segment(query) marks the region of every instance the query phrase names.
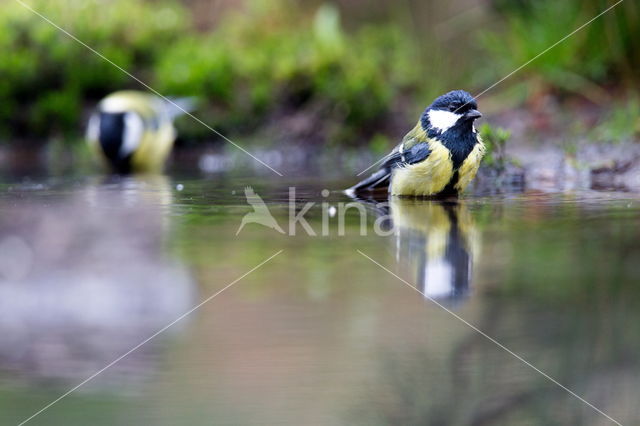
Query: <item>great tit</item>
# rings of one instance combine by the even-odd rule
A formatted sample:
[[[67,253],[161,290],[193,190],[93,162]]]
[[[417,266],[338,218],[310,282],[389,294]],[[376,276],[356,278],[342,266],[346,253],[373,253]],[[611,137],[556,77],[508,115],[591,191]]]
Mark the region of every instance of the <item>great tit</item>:
[[[425,110],[417,124],[403,139],[401,143],[385,157],[379,170],[369,177],[347,190],[348,194],[360,194],[384,190],[395,196],[429,197],[444,198],[458,195],[469,184],[476,174],[485,151],[485,147],[474,126],[474,121],[482,116],[478,110],[476,101],[467,91],[455,90],[440,96]]]
[[[171,102],[152,94],[136,91],[118,91],[108,96],[101,101],[89,121],[87,131],[87,140],[95,156],[99,158],[117,173],[147,173],[160,172],[172,148],[176,135],[173,119],[182,113],[191,109],[194,101],[188,98],[171,100]]]

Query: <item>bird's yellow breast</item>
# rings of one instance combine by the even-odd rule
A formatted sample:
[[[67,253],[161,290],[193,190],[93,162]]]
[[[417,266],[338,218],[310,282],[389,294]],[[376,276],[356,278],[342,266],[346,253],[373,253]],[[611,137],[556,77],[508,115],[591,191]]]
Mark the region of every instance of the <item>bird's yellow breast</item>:
[[[392,195],[415,196],[427,196],[434,195],[442,191],[447,185],[451,179],[454,172],[449,150],[443,144],[438,141],[430,138],[428,142],[430,153],[426,160],[418,163],[401,167],[395,170],[391,182],[390,192]]]
[[[461,192],[466,188],[476,175],[486,150],[485,146],[478,135],[478,141],[471,152],[463,162],[458,171],[458,181],[454,188]]]
[[[155,173],[161,171],[168,156],[172,148],[175,137],[175,130],[173,126],[170,122],[165,122],[156,130],[147,129],[143,138],[140,142],[139,146],[133,154],[131,161],[133,171],[141,173]]]

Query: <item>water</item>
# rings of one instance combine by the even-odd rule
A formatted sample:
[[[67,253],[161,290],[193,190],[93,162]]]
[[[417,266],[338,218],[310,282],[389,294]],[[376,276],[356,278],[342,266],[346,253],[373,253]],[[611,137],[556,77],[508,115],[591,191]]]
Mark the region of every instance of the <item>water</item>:
[[[365,425],[522,425],[613,424],[611,421],[470,327],[479,329],[621,423],[637,425],[640,419],[640,291],[640,198],[636,194],[597,192],[548,193],[532,192],[468,196],[459,204],[395,200],[387,207],[365,202],[357,204],[368,214],[362,231],[359,207],[349,206],[339,227],[343,204],[352,201],[337,191],[348,183],[342,180],[294,179],[296,198],[293,215],[313,203],[304,216],[316,236],[310,236],[300,224],[290,236],[289,180],[251,177],[198,179],[157,177],[142,179],[86,179],[5,183],[0,190],[0,424],[18,424],[202,302],[206,303],[34,418],[27,424],[58,425],[78,424]],[[236,235],[244,214],[254,211],[244,198],[246,185],[259,195],[284,233],[250,222]]]

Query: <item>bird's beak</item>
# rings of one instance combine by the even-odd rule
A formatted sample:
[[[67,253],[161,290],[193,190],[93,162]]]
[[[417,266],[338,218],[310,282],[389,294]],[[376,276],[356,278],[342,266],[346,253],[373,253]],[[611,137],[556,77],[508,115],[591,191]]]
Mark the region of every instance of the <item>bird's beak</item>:
[[[478,118],[482,117],[482,115],[478,110],[472,109],[471,109],[464,114],[465,119],[472,120],[478,119]]]

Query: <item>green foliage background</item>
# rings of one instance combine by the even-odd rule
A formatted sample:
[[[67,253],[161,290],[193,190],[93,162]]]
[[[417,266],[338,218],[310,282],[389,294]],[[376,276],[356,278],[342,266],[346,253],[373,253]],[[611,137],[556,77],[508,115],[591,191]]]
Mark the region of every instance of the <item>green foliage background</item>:
[[[306,16],[291,3],[287,8],[285,2],[253,2],[250,9],[231,14],[212,32],[183,38],[165,52],[158,62],[155,83],[161,92],[186,94],[205,98],[201,111],[221,129],[250,130],[264,124],[273,113],[294,113],[305,108],[322,110],[322,119],[341,123],[342,135],[375,125],[390,109],[394,99],[402,94],[419,88],[420,70],[414,59],[416,48],[412,39],[398,27],[390,24],[362,27],[351,33],[344,31],[336,8],[327,4],[321,6],[313,16]],[[199,126],[193,126],[193,133],[204,130]]]
[[[84,106],[107,93],[131,84],[130,78],[115,67],[16,2],[4,3],[0,11],[0,51],[5,52],[0,58],[0,137],[15,140],[41,138],[57,134],[67,135],[77,133]],[[61,0],[57,1],[33,0],[28,3],[36,11],[70,32],[76,37],[123,68],[134,72],[143,80],[150,77],[151,69],[166,45],[188,27],[186,10],[174,3],[148,3],[135,0],[112,0],[107,3],[97,0]]]
[[[486,10],[499,25],[473,25],[449,28],[476,42],[476,50],[460,52],[449,48],[431,29],[416,25],[418,33],[396,18],[345,27],[336,6],[328,2],[310,12],[295,1],[246,0],[240,8],[232,8],[209,30],[196,30],[190,10],[176,0],[147,1],[143,0],[29,0],[29,6],[165,95],[199,97],[198,117],[229,135],[248,134],[300,112],[310,117],[309,125],[324,143],[354,144],[382,138],[415,119],[416,114],[437,94],[454,88],[481,89],[522,65],[613,3],[605,0],[567,1],[494,0]],[[0,8],[0,50],[6,53],[0,57],[0,142],[39,145],[52,138],[72,141],[81,135],[89,108],[107,93],[124,88],[142,88],[131,78],[18,3],[10,0]],[[504,84],[518,103],[542,93],[579,97],[595,103],[608,103],[617,92],[636,92],[640,62],[640,6],[628,0],[537,59]],[[183,119],[181,134],[189,140],[213,139],[205,127]]]
[[[482,31],[480,35],[482,44],[495,66],[486,68],[485,78],[496,79],[519,67],[567,36],[575,30],[581,29],[527,65],[517,76],[520,84],[516,86],[526,96],[549,90],[581,95],[594,102],[607,102],[609,94],[607,90],[610,86],[633,88],[637,85],[639,75],[637,71],[640,66],[640,3],[624,1],[596,19],[592,19],[616,3],[608,0],[563,1],[544,0],[540,1],[526,0],[515,1],[497,0],[494,5],[502,25],[495,31]]]

